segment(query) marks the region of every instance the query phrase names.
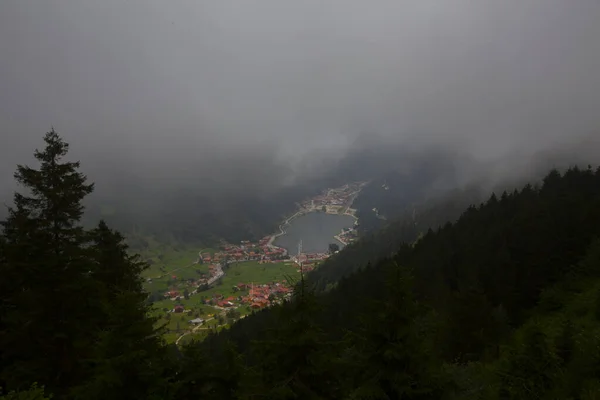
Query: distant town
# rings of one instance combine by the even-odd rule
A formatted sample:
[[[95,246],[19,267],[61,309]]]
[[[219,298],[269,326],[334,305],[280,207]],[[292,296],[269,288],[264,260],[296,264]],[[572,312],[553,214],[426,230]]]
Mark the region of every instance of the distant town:
[[[255,265],[254,270],[259,271],[264,264],[278,264],[295,273],[312,271],[321,261],[329,257],[339,246],[332,243],[328,252],[318,253],[303,253],[301,243],[295,253],[274,245],[276,238],[286,233],[285,229],[294,219],[311,212],[322,212],[333,214],[349,215],[355,218],[355,210],[350,206],[366,182],[358,182],[326,190],[320,194],[299,204],[299,209],[279,226],[279,231],[254,242],[248,240],[242,241],[238,244],[223,242],[217,248],[210,251],[200,251],[194,263],[196,267],[196,277],[189,277],[182,279],[174,272],[168,276],[161,275],[155,279],[167,280],[168,288],[162,297],[173,302],[172,308],[164,309],[169,313],[191,313],[191,309],[186,308],[184,300],[189,300],[191,296],[200,296],[199,303],[215,311],[202,317],[196,312],[196,317],[187,321],[189,325],[198,327],[204,323],[207,317],[233,310],[251,311],[261,309],[278,303],[291,296],[292,284],[285,279],[277,279],[267,282],[246,281],[232,282],[233,276],[229,275],[226,279],[229,284],[223,285],[224,278],[228,271],[242,265]],[[354,227],[343,229],[334,239],[345,245],[356,240],[356,222]],[[153,278],[148,278],[147,283],[152,284]]]
[[[213,254],[207,253],[200,253],[198,263],[221,263],[249,261],[257,261],[261,263],[274,263],[289,260],[303,266],[303,271],[310,271],[313,267],[312,262],[322,260],[328,257],[330,253],[304,253],[300,251],[295,255],[288,254],[288,250],[274,245],[275,239],[279,236],[285,234],[285,227],[294,219],[311,212],[325,212],[331,214],[338,214],[349,215],[355,218],[356,209],[349,208],[366,182],[357,182],[340,187],[326,190],[321,194],[301,203],[299,210],[281,224],[279,228],[279,232],[261,239],[256,243],[249,241],[242,241],[239,245],[223,242],[220,247],[221,251]],[[354,227],[344,229],[333,238],[345,245],[357,239],[355,222]],[[223,271],[214,264],[209,267],[212,273],[203,283],[211,284]]]

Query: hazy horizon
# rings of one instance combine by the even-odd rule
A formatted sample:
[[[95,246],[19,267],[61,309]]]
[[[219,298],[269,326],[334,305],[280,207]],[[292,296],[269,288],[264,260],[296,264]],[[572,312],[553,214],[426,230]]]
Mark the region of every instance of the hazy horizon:
[[[376,160],[380,151],[398,149],[398,160],[406,155],[428,157],[432,147],[456,158],[464,182],[486,175],[492,180],[529,174],[532,162],[547,155],[584,163],[594,161],[599,147],[600,61],[600,1],[588,0],[477,1],[418,2],[398,1],[326,1],[236,3],[195,1],[169,2],[146,0],[88,2],[5,0],[0,5],[0,120],[3,132],[0,138],[1,185],[4,193],[13,189],[12,176],[16,164],[29,162],[34,149],[42,146],[41,136],[53,126],[72,146],[72,157],[82,160],[82,170],[98,183],[98,191],[118,194],[134,181],[139,187],[161,192],[186,187],[209,187],[212,195],[270,191],[303,179],[318,176],[339,161],[370,149]]]

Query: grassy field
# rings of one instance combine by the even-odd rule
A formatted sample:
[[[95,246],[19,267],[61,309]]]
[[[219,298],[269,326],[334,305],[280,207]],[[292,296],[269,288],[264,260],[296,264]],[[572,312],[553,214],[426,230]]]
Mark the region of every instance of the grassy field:
[[[174,342],[180,336],[194,327],[187,322],[198,317],[207,320],[198,331],[186,336],[184,342],[191,340],[197,340],[205,337],[209,330],[204,328],[217,328],[219,315],[223,318],[225,311],[203,303],[203,298],[211,298],[221,293],[224,297],[246,295],[248,291],[236,291],[232,288],[239,283],[246,283],[263,284],[278,281],[294,279],[298,278],[299,274],[295,265],[291,263],[261,264],[257,262],[232,263],[226,271],[221,284],[200,293],[190,296],[187,300],[183,298],[177,302],[167,299],[153,303],[155,315],[160,317],[159,324],[165,324],[168,332],[165,336],[166,342]],[[172,310],[176,304],[181,304],[190,312],[180,313],[168,313],[164,310]],[[242,315],[246,315],[252,312],[248,306],[241,306],[236,309]],[[162,284],[167,285],[166,281],[158,280],[149,286]],[[191,287],[187,290],[192,291]]]
[[[214,253],[218,250],[212,249],[202,249],[194,247],[176,248],[163,245],[161,248],[148,250],[141,253],[142,259],[149,261],[151,264],[150,268],[144,272],[144,277],[156,278],[170,271],[176,270],[178,276],[185,273],[184,269],[192,265],[197,260],[199,251]]]
[[[201,276],[200,273],[208,273],[208,265],[191,264],[172,271],[158,279],[154,277],[151,282],[146,282],[145,287],[148,292],[166,291],[171,286],[176,283],[190,279],[197,279]],[[176,279],[171,278],[175,275]]]
[[[187,300],[182,297],[178,302],[167,299],[163,299],[153,303],[153,314],[159,318],[158,325],[164,325],[166,329],[165,340],[170,343],[174,342],[185,333],[190,332],[183,338],[181,343],[204,338],[211,329],[224,329],[226,325],[225,311],[203,303],[203,299],[209,299],[221,294],[225,297],[247,295],[249,290],[236,291],[232,288],[240,283],[259,285],[272,282],[297,279],[299,275],[296,264],[289,262],[260,264],[251,260],[247,262],[232,263],[225,271],[225,275],[217,285],[206,291],[189,296]],[[198,252],[214,254],[218,250],[196,246],[160,242],[149,236],[139,235],[131,238],[132,252],[140,253],[141,259],[150,263],[150,268],[143,273],[146,291],[158,295],[172,287],[182,293],[185,287],[190,293],[196,288],[187,281],[198,279],[202,273],[208,273],[208,264],[194,264],[198,257]],[[191,333],[194,327],[188,321],[199,317],[205,320],[201,327]],[[237,311],[243,316],[252,312],[249,306],[238,306]],[[187,312],[181,313],[167,312],[174,309],[176,304],[182,304]]]
[[[198,252],[215,254],[218,250],[211,248],[207,248],[200,245],[183,244],[175,241],[168,242],[156,240],[153,236],[141,234],[132,234],[126,237],[126,241],[130,247],[130,252],[139,254],[142,260],[146,261],[150,264],[150,268],[143,273],[143,277],[148,278],[155,278],[175,269],[183,268],[193,264],[198,258]]]
[[[225,275],[222,279],[222,283],[207,290],[191,296],[186,300],[182,298],[178,303],[182,304],[186,309],[198,310],[203,316],[207,313],[214,312],[213,308],[202,303],[202,298],[211,298],[219,294],[225,297],[242,295],[248,293],[248,291],[236,291],[232,288],[239,283],[246,283],[263,284],[272,282],[292,279],[293,280],[298,278],[299,274],[294,264],[281,263],[273,264],[260,264],[257,262],[242,262],[233,264],[225,271]],[[155,308],[159,310],[168,309],[173,309],[175,302],[171,300],[165,299],[154,303]],[[157,284],[166,284],[166,282],[158,281],[146,285],[151,286]]]
[[[218,250],[210,248],[200,248],[193,246],[173,246],[168,244],[156,243],[151,243],[151,247],[140,252],[141,259],[147,261],[152,265],[143,274],[143,278],[148,279],[152,279],[152,283],[146,282],[145,287],[147,291],[151,293],[161,291],[166,291],[173,282],[172,276],[176,276],[176,280],[196,279],[200,277],[200,273],[208,273],[208,265],[204,264],[194,264],[198,257],[198,252],[209,253],[214,254]]]
[[[296,265],[292,263],[277,263],[259,264],[258,262],[250,261],[246,262],[234,263],[225,271],[225,275],[222,279],[222,284],[200,293],[199,296],[204,296],[211,297],[217,294],[222,294],[226,297],[240,293],[234,291],[233,287],[239,283],[258,284],[262,284],[290,279],[295,279],[299,276]]]
[[[200,326],[190,325],[188,321],[195,318],[191,313],[170,313],[165,315],[156,323],[160,326],[165,326],[166,332],[163,337],[167,343],[174,343],[178,338],[186,333],[189,333],[183,343],[189,342],[191,340],[202,340],[212,330],[221,329],[227,326],[225,322],[225,317],[222,316],[223,325],[219,325],[218,317],[213,317],[205,316],[201,317],[206,321]],[[197,331],[191,331],[196,327]]]

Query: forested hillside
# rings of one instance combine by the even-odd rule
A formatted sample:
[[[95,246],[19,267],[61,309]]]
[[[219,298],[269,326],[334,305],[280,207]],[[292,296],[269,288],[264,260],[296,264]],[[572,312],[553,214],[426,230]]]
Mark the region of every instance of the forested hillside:
[[[397,254],[341,280],[337,287],[313,299],[318,305],[307,316],[298,311],[299,305],[288,305],[276,310],[267,310],[239,322],[229,330],[211,338],[203,346],[214,356],[228,339],[238,344],[249,365],[259,364],[266,354],[256,355],[258,343],[269,333],[276,336],[280,354],[293,354],[297,351],[321,355],[326,366],[316,363],[305,367],[313,371],[336,371],[324,390],[308,379],[301,383],[323,398],[444,398],[589,398],[599,388],[600,358],[598,333],[600,328],[600,242],[596,239],[600,233],[600,171],[575,169],[561,175],[553,170],[539,187],[526,186],[522,190],[491,197],[485,204],[467,209],[457,222],[428,232],[416,242],[399,245]],[[291,326],[284,327],[286,319],[293,321],[295,313],[311,322],[292,334]],[[298,390],[281,376],[278,383],[293,391]],[[290,366],[287,377],[293,381],[295,368]],[[300,341],[305,334],[315,342]]]
[[[400,244],[413,242],[430,227],[436,228],[443,225],[447,222],[454,222],[469,205],[478,202],[482,197],[481,189],[475,185],[464,189],[457,189],[447,193],[444,197],[430,201],[424,201],[418,206],[413,206],[409,210],[399,211],[396,218],[386,221],[382,228],[364,232],[359,241],[352,243],[345,247],[343,251],[327,259],[322,266],[308,275],[307,279],[319,290],[323,290],[333,286],[343,277],[349,275],[370,263],[375,263],[384,258],[390,257],[398,251]]]
[[[362,234],[377,230],[385,226],[389,220],[396,219],[404,213],[411,213],[415,207],[425,202],[426,196],[436,181],[440,179],[443,174],[449,174],[450,176],[444,176],[448,188],[456,187],[450,174],[451,168],[442,168],[446,166],[435,165],[436,169],[426,164],[417,166],[414,171],[401,173],[396,171],[391,171],[383,174],[379,177],[370,181],[368,185],[364,188],[354,202],[352,207],[357,209],[357,216],[360,222],[359,231]]]
[[[158,399],[165,388],[156,378],[164,369],[166,354],[153,318],[149,317],[149,308],[146,304],[147,294],[143,292],[140,273],[149,266],[128,254],[123,237],[103,222],[88,230],[81,227],[82,200],[93,191],[94,187],[79,170],[79,162],[64,162],[69,146],[52,130],[45,137],[45,148],[34,153],[40,169],[19,165],[15,177],[23,191],[15,193],[13,207],[8,209],[8,217],[1,223],[0,252],[0,387],[8,393],[6,398],[42,399],[45,391],[59,399],[150,398],[155,391]]]
[[[180,350],[165,345],[160,338],[161,329],[150,316],[139,274],[148,266],[128,254],[122,236],[102,222],[89,231],[81,227],[82,201],[94,188],[79,171],[79,163],[61,161],[69,148],[53,130],[45,136],[46,149],[36,152],[39,169],[19,165],[16,176],[26,193],[16,193],[0,236],[0,384],[7,399],[161,399],[597,399],[600,386],[600,170],[572,168],[563,174],[552,170],[539,187],[528,185],[517,191],[492,196],[483,204],[467,208],[457,221],[426,232],[415,240],[414,220],[389,226],[380,236],[388,241],[376,249],[377,235],[342,252],[318,274],[299,281],[291,300],[242,319],[229,328]],[[418,224],[439,224],[451,219],[460,201],[432,210]],[[358,261],[349,266],[353,273],[342,271],[343,258],[362,254],[373,261],[357,268]]]

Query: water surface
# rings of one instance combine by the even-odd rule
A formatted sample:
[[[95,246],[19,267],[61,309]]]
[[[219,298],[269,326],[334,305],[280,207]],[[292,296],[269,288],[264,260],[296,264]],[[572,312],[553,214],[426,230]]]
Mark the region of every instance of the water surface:
[[[312,212],[299,217],[291,221],[290,225],[284,227],[286,234],[280,236],[275,240],[274,245],[286,248],[294,256],[297,252],[298,244],[301,239],[303,243],[303,252],[307,253],[322,252],[327,252],[330,243],[337,243],[342,249],[343,245],[333,237],[340,233],[343,228],[349,228],[353,226],[355,220],[353,217],[346,215],[327,214],[322,212]]]

